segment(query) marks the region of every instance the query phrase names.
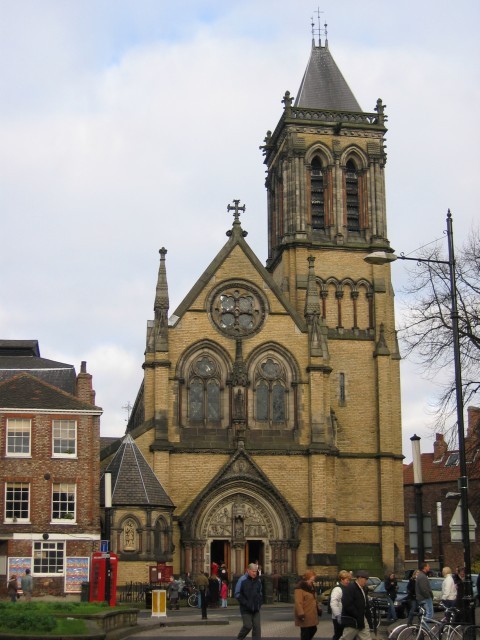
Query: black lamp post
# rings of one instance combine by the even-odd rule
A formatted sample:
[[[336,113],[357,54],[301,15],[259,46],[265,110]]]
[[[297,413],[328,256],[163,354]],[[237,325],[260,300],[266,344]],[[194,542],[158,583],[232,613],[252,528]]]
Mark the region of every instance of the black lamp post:
[[[410,257],[383,252],[374,252],[365,257],[365,261],[371,264],[380,265],[392,262],[398,259],[414,261],[418,263],[431,263],[448,265],[449,271],[451,307],[451,315],[453,339],[454,363],[456,400],[457,432],[459,452],[459,461],[460,475],[458,482],[461,499],[462,540],[464,549],[465,581],[465,605],[464,610],[469,622],[474,623],[473,596],[471,577],[471,556],[469,528],[468,486],[465,444],[464,413],[459,334],[459,317],[457,299],[452,217],[450,210],[448,210],[446,222],[447,226],[448,254],[448,260],[444,260]]]
[[[436,504],[437,523],[438,541],[438,554],[439,568],[440,572],[442,571],[444,564],[443,548],[442,531],[443,524],[442,509],[442,505],[439,500]]]
[[[111,533],[111,512],[112,502],[111,479],[111,472],[105,472],[104,477],[104,509],[105,525],[104,529],[105,539],[108,545],[105,561],[106,562],[105,569],[106,576],[105,577],[105,601],[110,605],[111,593],[111,566],[110,557],[111,545],[110,541]]]
[[[420,437],[415,435],[410,438],[412,445],[413,469],[414,477],[415,499],[415,509],[417,525],[417,543],[418,563],[419,569],[422,563],[425,559],[424,532],[423,519],[422,491],[423,483],[421,462]]]

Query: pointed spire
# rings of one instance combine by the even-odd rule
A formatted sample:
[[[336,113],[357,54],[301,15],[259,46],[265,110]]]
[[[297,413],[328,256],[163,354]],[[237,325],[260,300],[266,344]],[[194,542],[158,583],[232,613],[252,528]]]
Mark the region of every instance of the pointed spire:
[[[300,86],[294,106],[309,109],[323,109],[337,111],[345,111],[362,112],[361,107],[336,64],[329,50],[326,41],[325,46],[313,46],[308,64]]]
[[[155,351],[168,351],[168,314],[169,304],[168,287],[165,262],[166,249],[163,247],[159,250],[160,256],[160,261],[154,308],[155,313],[154,328],[155,341],[154,348]]]

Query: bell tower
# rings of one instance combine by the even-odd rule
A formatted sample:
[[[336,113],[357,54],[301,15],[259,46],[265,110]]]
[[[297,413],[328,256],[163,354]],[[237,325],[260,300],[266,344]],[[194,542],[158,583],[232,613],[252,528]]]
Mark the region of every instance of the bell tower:
[[[351,252],[366,254],[374,248],[388,249],[386,218],[384,169],[386,161],[385,145],[386,121],[382,100],[378,99],[373,113],[363,112],[330,53],[327,40],[324,46],[313,43],[310,58],[296,98],[287,91],[282,100],[284,107],[283,113],[273,133],[267,132],[263,147],[268,173],[266,181],[268,196],[268,231],[269,253],[267,266],[300,311],[303,305],[296,293],[295,274],[307,270],[306,261],[303,269],[297,262],[299,255],[307,248],[315,254],[333,253],[338,256]]]
[[[262,147],[267,168],[268,220],[268,269],[290,303],[305,317],[310,333],[308,368],[311,442],[315,441],[330,410],[336,459],[325,507],[312,507],[312,520],[331,515],[336,523],[335,543],[332,548],[339,566],[353,566],[360,549],[351,543],[354,538],[373,554],[379,553],[384,566],[393,566],[392,559],[403,556],[403,496],[394,486],[402,487],[402,462],[399,353],[395,329],[394,300],[389,267],[378,268],[366,263],[363,259],[374,250],[391,251],[387,233],[385,182],[385,154],[386,114],[382,100],[378,99],[372,113],[363,111],[332,57],[327,41],[313,42],[310,57],[296,97],[287,92],[283,96],[283,112],[275,129],[268,132]],[[357,491],[366,496],[367,487],[361,487],[367,460],[379,497],[371,503],[370,524],[362,528]],[[351,496],[344,495],[335,478],[355,478],[356,489]],[[321,467],[312,445],[310,463],[313,470]],[[323,409],[316,409],[317,397],[323,398]],[[322,559],[313,552],[311,562]]]

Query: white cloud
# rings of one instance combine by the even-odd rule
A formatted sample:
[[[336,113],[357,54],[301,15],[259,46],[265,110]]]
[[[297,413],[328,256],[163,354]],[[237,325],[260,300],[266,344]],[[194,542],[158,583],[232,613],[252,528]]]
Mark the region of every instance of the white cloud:
[[[222,246],[232,219],[225,206],[235,197],[248,205],[242,223],[249,233],[247,240],[263,262],[267,256],[264,168],[259,147],[268,129],[273,129],[282,113],[281,98],[287,88],[295,95],[309,56],[311,4],[304,0],[294,3],[281,0],[217,2],[194,0],[176,6],[163,0],[65,3],[54,0],[13,2],[4,0],[0,30],[0,89],[6,98],[0,104],[0,194],[4,224],[2,250],[4,268],[0,284],[0,335],[5,338],[38,338],[43,355],[75,364],[87,359],[99,403],[104,409],[102,432],[123,434],[126,400],[133,402],[141,379],[146,323],[152,316],[160,246],[166,246],[171,313]],[[329,48],[363,108],[372,111],[378,96],[387,104],[388,124],[387,202],[391,243],[399,251],[408,252],[442,234],[447,207],[452,207],[458,243],[476,217],[476,153],[480,132],[472,116],[479,110],[477,5],[464,0],[457,2],[455,13],[443,2],[388,4],[379,13],[377,1],[328,3],[322,16],[329,24]],[[403,410],[405,433],[419,432],[429,420],[426,411],[431,394],[414,369],[403,363]],[[403,281],[402,266],[393,267],[394,283]]]

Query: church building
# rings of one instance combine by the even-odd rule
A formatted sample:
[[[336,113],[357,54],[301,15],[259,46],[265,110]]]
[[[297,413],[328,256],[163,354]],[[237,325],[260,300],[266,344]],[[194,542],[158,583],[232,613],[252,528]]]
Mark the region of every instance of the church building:
[[[385,112],[380,98],[371,113],[362,110],[337,66],[326,42],[313,41],[309,62],[295,98],[287,90],[277,126],[268,132],[262,146],[266,168],[268,251],[266,265],[255,255],[246,240],[248,221],[245,204],[237,199],[227,206],[232,222],[227,241],[175,310],[169,309],[167,249],[161,248],[153,320],[148,320],[143,379],[130,417],[125,438],[102,451],[102,468],[112,473],[111,545],[119,557],[119,580],[148,580],[147,567],[160,562],[173,567],[174,573],[208,571],[213,563],[225,562],[230,575],[241,574],[249,562],[259,561],[265,574],[300,574],[308,568],[331,577],[340,569],[366,568],[377,576],[404,565],[404,532],[400,390],[400,356],[395,332],[394,301],[389,266],[377,267],[363,261],[371,251],[391,251],[388,238],[385,187]],[[139,473],[148,476],[147,484],[138,481]]]

